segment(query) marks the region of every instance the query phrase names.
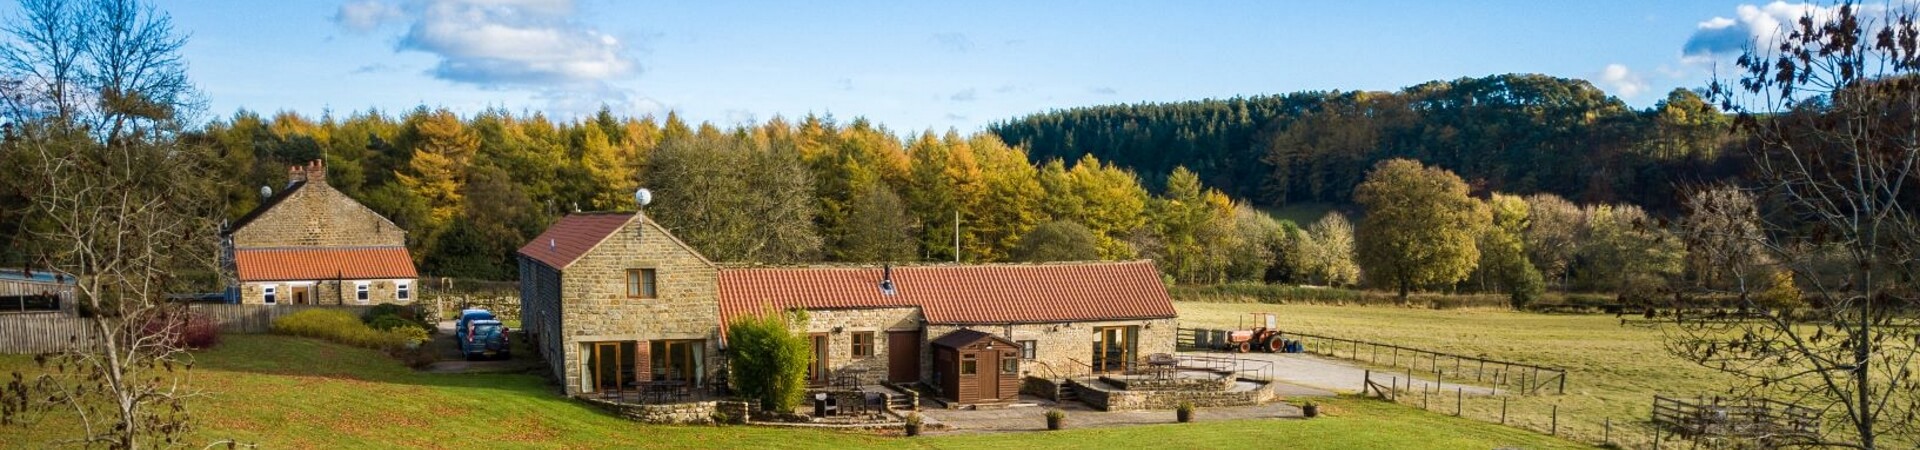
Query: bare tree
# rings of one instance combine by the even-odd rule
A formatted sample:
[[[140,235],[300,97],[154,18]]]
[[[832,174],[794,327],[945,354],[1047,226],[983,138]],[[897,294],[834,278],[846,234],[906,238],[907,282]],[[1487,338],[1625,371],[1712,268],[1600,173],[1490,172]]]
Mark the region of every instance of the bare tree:
[[[0,393],[0,423],[32,423],[57,413],[75,418],[83,434],[59,442],[92,447],[135,448],[177,445],[191,423],[185,400],[200,394],[190,385],[191,358],[180,339],[186,316],[166,304],[164,296],[188,283],[179,273],[212,273],[218,197],[212,190],[208,151],[179,141],[180,119],[196,105],[177,52],[182,39],[174,35],[167,17],[134,0],[23,0],[20,15],[6,22],[7,41],[0,45],[0,79],[7,79],[3,113],[10,132],[0,146],[6,184],[25,197],[30,240],[37,243],[39,263],[74,275],[82,317],[90,318],[87,332],[73,337],[68,350],[36,358],[44,370],[32,377],[17,372]]]
[[[1790,443],[1857,448],[1907,447],[1919,442],[1915,407],[1920,391],[1913,378],[1920,338],[1920,320],[1916,320],[1914,281],[1920,278],[1914,209],[1920,179],[1920,42],[1912,3],[1865,7],[1850,3],[1808,9],[1802,19],[1782,27],[1778,35],[1754,44],[1738,60],[1739,80],[1713,82],[1709,92],[1762,146],[1753,154],[1756,186],[1762,195],[1762,247],[1799,282],[1816,308],[1804,315],[1769,314],[1735,320],[1682,320],[1669,347],[1679,354],[1744,380],[1731,391],[1776,397],[1821,409],[1828,423],[1816,436],[1796,436]]]

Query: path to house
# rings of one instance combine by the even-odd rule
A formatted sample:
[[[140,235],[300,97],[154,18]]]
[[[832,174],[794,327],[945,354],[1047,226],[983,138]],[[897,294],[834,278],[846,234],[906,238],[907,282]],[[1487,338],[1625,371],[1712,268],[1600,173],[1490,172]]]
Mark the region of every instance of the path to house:
[[[1262,370],[1266,364],[1271,364],[1271,374],[1281,382],[1345,393],[1361,393],[1367,369],[1347,361],[1299,353],[1250,353],[1186,352],[1182,355],[1239,358],[1241,369],[1251,371]],[[1439,387],[1441,392],[1461,390],[1470,395],[1492,395],[1494,390],[1486,387],[1440,382]],[[1408,376],[1405,372],[1374,372],[1374,382],[1384,385],[1397,379],[1406,390]],[[1414,377],[1411,385],[1413,389],[1432,389],[1433,379]]]

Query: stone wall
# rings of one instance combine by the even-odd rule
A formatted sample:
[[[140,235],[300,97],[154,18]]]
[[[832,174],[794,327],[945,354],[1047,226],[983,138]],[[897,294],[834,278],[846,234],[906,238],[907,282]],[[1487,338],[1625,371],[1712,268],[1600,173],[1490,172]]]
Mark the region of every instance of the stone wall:
[[[1155,353],[1174,353],[1177,331],[1174,319],[1148,319],[1142,320],[1077,322],[1036,324],[973,326],[928,325],[927,340],[935,339],[952,331],[969,328],[1001,336],[1017,342],[1030,341],[1036,344],[1034,360],[1022,360],[1021,375],[1048,378],[1061,378],[1088,375],[1091,371],[1093,331],[1096,327],[1119,326],[1140,326],[1138,337],[1136,359]],[[930,364],[931,358],[922,358]]]
[[[242,248],[265,247],[330,247],[405,246],[405,231],[375,212],[328,185],[322,177],[308,182],[254,219],[231,233],[233,247]]]
[[[417,281],[412,279],[380,279],[376,280],[330,280],[263,282],[251,282],[241,283],[239,290],[239,304],[265,304],[265,286],[276,286],[276,304],[296,305],[292,290],[296,283],[312,286],[307,305],[362,305],[357,298],[356,283],[364,281],[369,285],[369,297],[366,305],[389,304],[411,304],[419,298],[419,294]],[[397,299],[397,285],[402,282],[410,284],[410,296],[408,300]]]
[[[808,333],[826,333],[828,340],[828,365],[830,369],[830,380],[839,380],[841,375],[851,375],[864,385],[880,384],[887,379],[890,359],[887,339],[889,331],[913,331],[918,329],[921,317],[919,309],[914,307],[893,308],[814,310],[808,312],[809,321],[805,328]],[[870,357],[854,358],[852,354],[853,335],[869,332],[873,337],[874,350]],[[926,352],[927,345],[923,343],[921,360],[931,357]]]
[[[640,376],[647,375],[648,340],[704,340],[703,355],[710,357],[718,351],[717,268],[650,220],[637,216],[562,271],[559,286],[564,339],[562,349],[564,364],[563,382],[569,394],[583,391],[582,369],[586,342],[639,341]],[[647,269],[656,270],[656,299],[627,298],[627,269]],[[705,364],[705,370],[712,371],[714,367]]]
[[[712,401],[664,404],[643,404],[619,403],[590,398],[580,398],[585,401],[611,413],[627,419],[645,423],[657,424],[706,425],[715,424],[716,412],[729,411],[729,419],[746,415],[732,416],[733,412],[738,412],[747,410],[745,402],[723,401]]]
[[[1050,400],[1058,401],[1060,396],[1060,383],[1053,379],[1030,376],[1024,378],[1021,386],[1020,393],[1024,395],[1031,395]]]
[[[1081,400],[1092,408],[1109,411],[1162,410],[1175,409],[1181,402],[1191,402],[1199,407],[1214,407],[1243,406],[1263,404],[1274,400],[1274,384],[1261,382],[1253,389],[1234,391],[1212,390],[1121,390],[1091,377],[1070,380]]]

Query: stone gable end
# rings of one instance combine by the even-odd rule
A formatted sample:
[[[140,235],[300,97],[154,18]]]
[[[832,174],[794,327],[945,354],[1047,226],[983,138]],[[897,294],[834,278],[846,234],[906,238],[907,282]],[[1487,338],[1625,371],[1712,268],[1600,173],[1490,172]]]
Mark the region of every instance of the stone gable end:
[[[643,218],[635,218],[616,231],[561,272],[562,313],[566,345],[562,346],[566,361],[582,361],[582,343],[600,341],[705,340],[707,355],[718,351],[718,269],[667,234],[663,228]],[[628,298],[627,293],[627,273],[628,269],[654,269],[656,274],[656,298]],[[581,369],[578,364],[568,364],[564,371],[569,390],[580,385]]]
[[[234,247],[339,247],[362,246],[405,246],[405,231],[370,209],[323,182],[309,182],[247,224],[231,233]]]

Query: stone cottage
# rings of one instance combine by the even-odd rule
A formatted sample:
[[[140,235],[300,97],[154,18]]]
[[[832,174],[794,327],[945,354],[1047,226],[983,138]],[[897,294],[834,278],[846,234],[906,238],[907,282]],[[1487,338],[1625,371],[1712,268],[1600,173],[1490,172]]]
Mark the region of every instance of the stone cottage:
[[[815,385],[871,385],[885,381],[942,386],[938,373],[983,380],[972,385],[1000,386],[1026,375],[1054,378],[1127,370],[1146,354],[1174,352],[1177,316],[1152,261],[969,265],[770,267],[719,267],[639,213],[591,213],[568,215],[519,250],[524,324],[570,396],[655,381],[708,382],[721,369],[725,322],[769,309],[806,309],[808,340],[815,345],[808,378]],[[955,353],[952,362],[935,359],[934,344],[961,340],[995,351]],[[1011,399],[1018,393],[1009,387],[974,395],[982,402]],[[998,340],[964,339],[979,334]]]
[[[416,267],[405,245],[405,231],[389,220],[328,185],[323,161],[314,161],[305,165],[289,167],[289,185],[266,198],[261,205],[222,230],[222,265],[234,288],[230,292],[235,302],[247,304],[345,304],[411,303],[415,296]]]

